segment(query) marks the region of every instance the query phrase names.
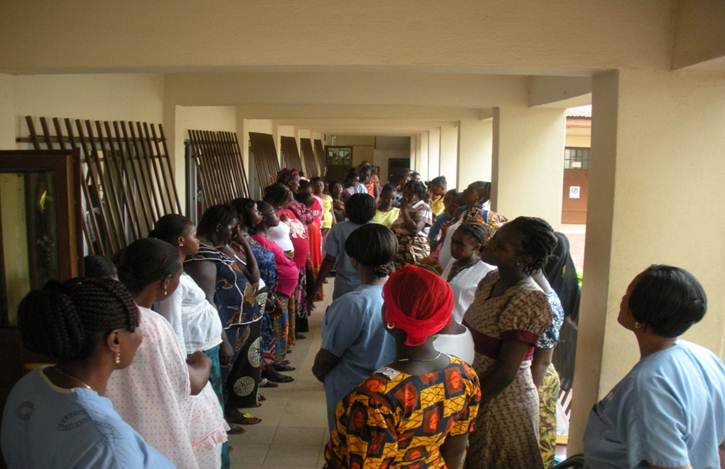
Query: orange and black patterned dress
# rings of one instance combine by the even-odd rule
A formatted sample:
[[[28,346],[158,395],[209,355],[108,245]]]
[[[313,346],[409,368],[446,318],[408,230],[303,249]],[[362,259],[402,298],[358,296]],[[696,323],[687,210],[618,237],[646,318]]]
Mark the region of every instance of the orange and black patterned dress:
[[[481,399],[481,393],[477,375],[471,367],[458,358],[450,357],[450,364],[444,369],[416,376],[387,367],[378,370],[342,400],[336,408],[336,426],[324,451],[328,469],[348,468],[354,469],[402,467],[418,469],[447,467],[439,450],[447,437],[471,433]]]

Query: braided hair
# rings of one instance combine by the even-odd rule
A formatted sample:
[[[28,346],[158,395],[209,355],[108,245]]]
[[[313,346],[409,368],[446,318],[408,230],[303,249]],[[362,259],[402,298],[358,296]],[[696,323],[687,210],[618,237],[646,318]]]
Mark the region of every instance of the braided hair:
[[[405,184],[403,191],[409,191],[417,195],[420,200],[427,202],[428,200],[427,189],[424,183],[420,181],[411,180]]]
[[[86,278],[80,277],[65,283],[50,281],[41,289],[32,290],[22,300],[18,309],[18,325],[24,346],[30,351],[46,355],[56,360],[63,361],[88,358],[94,351],[99,335],[118,329],[134,330],[138,326],[139,320],[138,309],[130,293],[122,283],[108,278]]]
[[[456,233],[460,233],[469,236],[477,243],[483,246],[489,241],[493,234],[492,230],[490,226],[478,223],[472,223],[468,222],[460,225],[456,231]]]
[[[151,238],[145,238],[133,242],[122,252],[119,267],[119,278],[133,294],[141,291],[147,286],[179,272],[182,266],[175,246],[159,239]]]
[[[531,262],[522,268],[525,273],[530,275],[545,266],[547,260],[554,250],[558,241],[553,229],[545,220],[537,217],[531,217],[521,216],[509,222],[504,226],[516,231],[521,237],[521,246],[523,253],[531,258]]]
[[[280,206],[286,202],[290,201],[290,189],[285,185],[281,183],[276,183],[266,187],[264,190],[264,200],[274,206]]]
[[[350,234],[345,242],[345,252],[352,258],[364,266],[373,268],[374,275],[379,278],[383,278],[389,275],[394,269],[393,259],[397,251],[397,239],[391,230],[384,226],[376,223],[369,223],[358,228]]]
[[[167,242],[177,247],[177,238],[183,235],[184,230],[189,226],[193,226],[193,222],[187,217],[177,214],[167,214],[157,220],[154,228],[149,235],[150,238],[156,238]]]
[[[230,206],[236,211],[240,223],[246,228],[253,228],[251,220],[251,213],[253,208],[257,203],[253,199],[245,198],[238,198],[230,202]]]

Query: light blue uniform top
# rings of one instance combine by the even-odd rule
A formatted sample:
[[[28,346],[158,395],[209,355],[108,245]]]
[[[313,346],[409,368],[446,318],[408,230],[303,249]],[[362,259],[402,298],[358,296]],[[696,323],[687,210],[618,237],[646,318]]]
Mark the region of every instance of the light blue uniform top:
[[[345,243],[350,234],[362,225],[347,221],[335,224],[327,235],[325,242],[324,249],[325,255],[329,255],[336,258],[335,268],[336,272],[333,295],[334,300],[345,294],[354,290],[361,282],[358,272],[353,266],[349,257],[345,251]]]
[[[325,377],[324,384],[326,396],[329,429],[333,430],[335,423],[335,407],[346,395],[377,369],[392,362],[395,358],[395,340],[386,331],[382,315],[383,300],[382,295],[382,287],[363,284],[353,291],[344,295],[332,303],[326,311],[323,326],[322,348],[341,359]]]
[[[603,400],[594,406],[590,415],[584,439],[586,468],[632,468],[651,465],[667,467],[691,466],[698,469],[720,469],[718,447],[725,439],[725,367],[718,357],[703,347],[681,340],[676,345],[645,357],[614,388]]]
[[[171,462],[144,441],[115,411],[110,400],[89,389],[77,388],[70,390],[57,387],[50,382],[41,370],[35,370],[24,377],[13,387],[4,410],[2,424],[2,451],[9,469],[58,468],[127,468],[132,469],[142,468],[165,469],[175,467]]]

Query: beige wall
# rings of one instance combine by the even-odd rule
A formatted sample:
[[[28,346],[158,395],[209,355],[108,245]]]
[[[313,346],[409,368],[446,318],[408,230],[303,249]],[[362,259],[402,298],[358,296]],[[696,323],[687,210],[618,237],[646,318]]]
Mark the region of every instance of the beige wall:
[[[725,220],[719,208],[725,205],[725,192],[720,189],[725,173],[725,133],[721,131],[725,116],[725,77],[700,74],[679,74],[663,72],[623,71],[596,77],[594,81],[593,122],[593,155],[588,213],[587,248],[584,264],[584,286],[577,357],[587,357],[576,363],[574,409],[572,434],[581,434],[592,402],[606,394],[629,370],[638,358],[637,344],[632,334],[617,323],[619,303],[628,283],[639,272],[652,263],[667,263],[687,268],[702,282],[708,296],[708,314],[684,336],[723,356],[725,293],[722,288],[722,262],[725,252],[722,236],[725,231]],[[648,116],[644,126],[642,115]]]
[[[725,56],[725,2],[718,0],[678,0],[677,19],[672,68],[680,68]]]
[[[14,105],[12,85],[14,77],[8,75],[0,74],[0,149],[10,149],[15,148],[14,115]]]
[[[428,133],[429,137],[428,177],[427,180],[429,180],[440,175],[440,161],[441,131],[440,127],[430,129]]]
[[[481,119],[479,120],[463,120],[459,122],[458,131],[458,139],[457,176],[458,187],[461,191],[472,182],[480,180],[487,181],[492,181],[493,119]]]
[[[565,117],[562,109],[516,107],[499,108],[494,117],[493,174],[492,207],[507,217],[512,218],[523,215],[540,217],[546,220],[556,229],[560,224],[562,201],[563,167],[565,136]]]

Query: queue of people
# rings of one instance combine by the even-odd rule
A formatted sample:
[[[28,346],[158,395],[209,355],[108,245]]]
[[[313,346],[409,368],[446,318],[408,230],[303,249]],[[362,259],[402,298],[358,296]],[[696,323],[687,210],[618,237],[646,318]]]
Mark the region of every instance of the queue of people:
[[[409,170],[394,174],[384,186],[373,166],[366,163],[351,171],[342,183],[302,177],[298,170],[285,167],[259,200],[241,198],[207,208],[196,225],[180,213],[161,216],[149,237],[132,242],[115,260],[87,257],[84,277],[31,291],[19,305],[19,326],[25,348],[48,356],[55,363],[32,371],[13,387],[2,418],[2,451],[9,468],[43,467],[230,468],[228,436],[260,422],[252,412],[265,401],[263,389],[293,382],[288,355],[310,331],[308,321],[322,295],[322,285],[334,278],[331,302],[322,319],[322,340],[311,372],[324,386],[329,434],[324,456],[328,469],[381,467],[549,469],[555,465],[556,411],[560,380],[554,357],[563,323],[578,316],[579,292],[566,238],[541,218],[522,216],[509,220],[489,207],[491,183],[478,180],[459,192],[441,176],[426,183]],[[706,314],[706,294],[693,275],[677,267],[654,265],[634,278],[622,299],[618,322],[635,335],[642,357],[629,374],[592,410],[584,441],[584,465],[594,468],[645,467],[720,468],[725,460],[725,367],[715,354],[678,338]]]

